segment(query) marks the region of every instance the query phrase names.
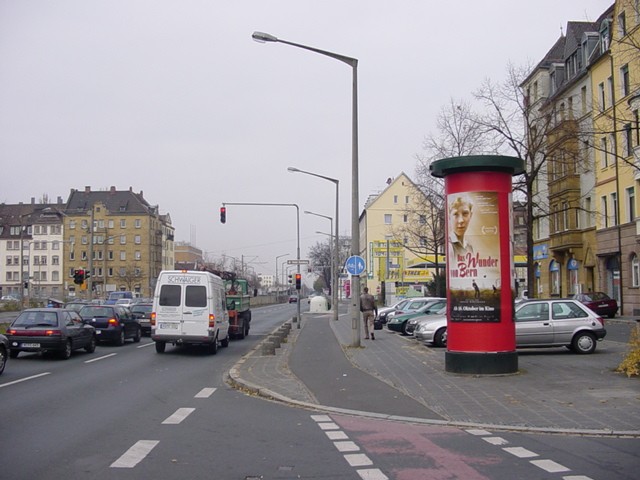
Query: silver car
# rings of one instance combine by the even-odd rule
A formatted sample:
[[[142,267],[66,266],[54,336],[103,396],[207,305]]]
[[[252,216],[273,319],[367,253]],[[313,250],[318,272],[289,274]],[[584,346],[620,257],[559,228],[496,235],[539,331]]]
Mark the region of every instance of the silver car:
[[[605,338],[606,332],[603,319],[578,301],[570,299],[552,299],[548,300],[527,300],[516,306],[515,318],[516,336],[516,348],[539,347],[550,347],[565,346],[576,353],[583,354],[593,353],[596,349],[597,341]],[[421,323],[413,334],[418,339],[439,346],[446,346],[447,340],[447,320],[445,315],[432,320]]]

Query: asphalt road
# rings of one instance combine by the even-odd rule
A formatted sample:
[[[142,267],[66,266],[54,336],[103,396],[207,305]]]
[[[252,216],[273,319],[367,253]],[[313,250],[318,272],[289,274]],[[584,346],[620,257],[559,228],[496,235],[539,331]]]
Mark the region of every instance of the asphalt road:
[[[168,346],[166,354],[157,354],[148,337],[139,344],[128,343],[122,347],[101,344],[93,355],[78,351],[67,361],[27,353],[11,360],[0,380],[0,478],[27,479],[96,479],[129,478],[198,479],[366,479],[370,480],[438,478],[457,479],[633,479],[640,449],[636,439],[611,439],[482,432],[470,429],[415,425],[340,415],[327,415],[270,402],[230,388],[224,381],[224,373],[267,334],[294,314],[296,305],[281,305],[254,310],[251,335],[212,356],[198,349],[176,349]],[[608,463],[600,462],[602,451],[607,453]]]

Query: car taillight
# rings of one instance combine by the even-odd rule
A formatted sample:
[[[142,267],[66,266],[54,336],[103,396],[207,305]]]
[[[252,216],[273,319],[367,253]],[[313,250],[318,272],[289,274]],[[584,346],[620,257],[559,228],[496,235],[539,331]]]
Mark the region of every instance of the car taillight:
[[[210,328],[214,328],[215,326],[215,315],[213,314],[209,314],[209,326]]]
[[[45,336],[61,336],[62,334],[63,333],[59,330],[46,330],[45,332]]]
[[[595,318],[600,322],[603,327],[605,326],[605,322],[603,318],[599,316]]]
[[[108,324],[114,326],[119,326],[119,321],[115,318],[111,318],[108,320]]]
[[[150,324],[151,326],[155,326],[156,324],[156,312],[152,312],[150,315]]]
[[[6,332],[6,334],[11,335],[15,335],[17,331],[18,330],[12,329],[8,329]]]

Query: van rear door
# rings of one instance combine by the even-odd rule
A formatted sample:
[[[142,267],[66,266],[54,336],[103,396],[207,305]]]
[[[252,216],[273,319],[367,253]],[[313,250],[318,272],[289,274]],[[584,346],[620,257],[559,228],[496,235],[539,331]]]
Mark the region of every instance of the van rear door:
[[[182,334],[190,336],[202,336],[208,334],[209,316],[207,293],[207,289],[206,285],[186,285],[184,289],[184,300],[182,308]]]
[[[157,323],[156,330],[156,335],[174,335],[179,334],[183,318],[182,305],[182,284],[173,284],[165,283],[160,285],[160,289],[158,299],[158,303],[156,311],[156,319]]]

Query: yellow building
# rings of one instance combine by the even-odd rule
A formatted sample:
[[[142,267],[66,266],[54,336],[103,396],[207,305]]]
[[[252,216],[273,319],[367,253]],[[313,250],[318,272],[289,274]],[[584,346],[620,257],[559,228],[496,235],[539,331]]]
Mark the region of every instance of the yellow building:
[[[402,173],[394,179],[388,179],[386,188],[378,194],[370,196],[360,217],[360,251],[367,264],[367,275],[361,277],[371,293],[387,300],[387,304],[397,296],[405,296],[411,290],[422,292],[427,283],[433,281],[433,268],[425,268],[425,255],[434,254],[435,250],[430,243],[425,233],[427,224],[431,219],[424,210],[425,198],[413,181],[406,174]],[[444,272],[444,255],[439,258],[440,266]],[[442,249],[442,244],[436,250]]]
[[[84,298],[104,298],[111,291],[133,291],[142,297],[152,297],[157,277],[161,269],[172,269],[174,264],[174,232],[169,215],[160,215],[157,206],[151,206],[143,197],[142,192],[119,191],[112,187],[107,191],[93,191],[87,186],[84,191],[72,190],[64,212],[64,253],[66,272],[69,282],[69,294]],[[78,268],[92,273],[84,285],[73,285],[74,272]]]

